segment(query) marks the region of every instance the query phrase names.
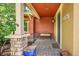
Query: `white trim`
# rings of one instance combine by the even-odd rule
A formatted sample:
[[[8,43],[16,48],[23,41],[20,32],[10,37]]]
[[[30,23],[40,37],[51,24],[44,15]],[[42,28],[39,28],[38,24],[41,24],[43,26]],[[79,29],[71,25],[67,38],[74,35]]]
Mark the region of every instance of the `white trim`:
[[[62,50],[62,8],[60,11],[61,16],[60,17],[60,47]]]
[[[16,24],[19,26],[16,26],[16,29],[15,34],[24,34],[24,4],[22,3],[16,3],[15,7],[16,5]]]
[[[60,48],[62,48],[62,8],[63,4],[61,4],[55,15],[56,25],[55,23],[56,27],[56,35],[55,39],[56,37],[56,42],[58,42],[57,37],[57,33],[58,35],[57,31],[58,27],[57,29],[57,16],[60,11]]]
[[[40,19],[40,16],[39,15],[31,3],[26,3],[27,7],[32,11],[33,16],[34,16],[38,19]]]

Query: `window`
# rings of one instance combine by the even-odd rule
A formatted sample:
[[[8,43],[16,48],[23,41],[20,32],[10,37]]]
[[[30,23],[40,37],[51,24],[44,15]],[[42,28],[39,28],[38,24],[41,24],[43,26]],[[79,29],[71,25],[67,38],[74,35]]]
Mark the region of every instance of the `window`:
[[[31,11],[25,3],[24,6],[24,14],[25,18],[24,23],[24,30],[27,32],[29,32],[29,20],[28,19],[29,15],[33,15]]]
[[[25,32],[29,32],[29,21],[25,20],[24,21],[24,30]]]

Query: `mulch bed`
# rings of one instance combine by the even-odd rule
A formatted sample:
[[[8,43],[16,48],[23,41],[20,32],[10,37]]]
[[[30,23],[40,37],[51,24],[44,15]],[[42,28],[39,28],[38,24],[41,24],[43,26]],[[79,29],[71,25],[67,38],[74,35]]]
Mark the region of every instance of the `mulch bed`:
[[[0,56],[10,56],[10,44],[6,44],[3,49],[3,50],[2,54],[0,51]],[[0,49],[1,51],[1,47],[0,45]]]

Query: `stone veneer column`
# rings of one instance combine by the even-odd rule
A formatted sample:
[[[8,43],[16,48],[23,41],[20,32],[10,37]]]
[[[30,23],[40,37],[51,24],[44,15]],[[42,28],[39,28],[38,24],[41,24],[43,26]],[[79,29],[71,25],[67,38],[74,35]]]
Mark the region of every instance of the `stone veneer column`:
[[[10,42],[11,44],[11,55],[14,56],[18,56],[22,55],[24,49],[27,45],[27,41],[26,36],[28,35],[24,34],[24,5],[21,3],[16,3],[16,24],[17,24],[15,33],[16,34],[7,36],[7,38],[11,38]]]
[[[16,3],[16,24],[18,25],[16,27],[15,35],[17,35],[18,37],[11,39],[11,55],[22,55],[24,44],[25,41],[24,41],[24,37],[21,36],[24,34],[24,5],[22,3]],[[20,36],[20,37],[19,37]]]
[[[10,39],[11,47],[10,48],[11,49],[11,54],[12,56],[19,56],[23,54],[23,50],[24,50],[24,48],[27,46],[27,41],[25,37],[22,37],[17,35],[15,36],[14,34],[13,38],[11,37],[11,40]],[[16,36],[17,36],[17,37]],[[15,37],[15,38],[14,38]]]

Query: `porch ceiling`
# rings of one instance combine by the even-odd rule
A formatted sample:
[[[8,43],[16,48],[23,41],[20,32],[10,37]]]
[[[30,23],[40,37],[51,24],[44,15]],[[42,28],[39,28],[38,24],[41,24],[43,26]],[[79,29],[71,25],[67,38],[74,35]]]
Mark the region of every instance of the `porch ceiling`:
[[[40,17],[41,16],[44,17],[42,16],[49,17],[47,16],[51,17],[52,15],[52,18],[55,14],[57,10],[60,5],[60,3],[32,3],[33,6],[36,10]]]

